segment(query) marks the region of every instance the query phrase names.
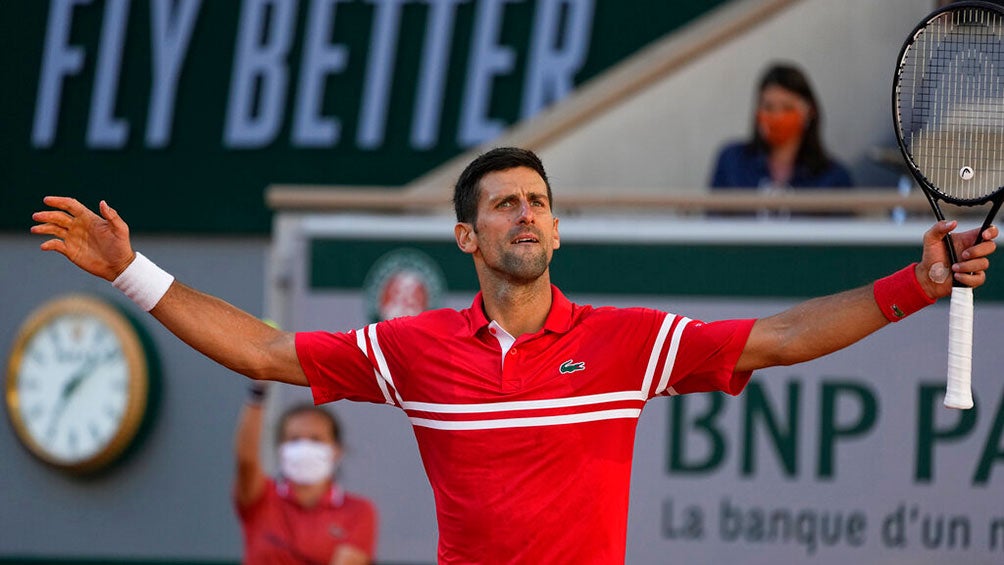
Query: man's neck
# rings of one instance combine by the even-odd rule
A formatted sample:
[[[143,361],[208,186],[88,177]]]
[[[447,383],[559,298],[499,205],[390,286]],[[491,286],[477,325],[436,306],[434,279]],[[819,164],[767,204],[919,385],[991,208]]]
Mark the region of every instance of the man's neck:
[[[525,285],[517,285],[509,283],[487,285],[482,283],[482,294],[486,317],[498,323],[511,335],[517,338],[522,335],[536,333],[543,327],[551,308],[552,296],[549,278],[546,274],[533,282]]]

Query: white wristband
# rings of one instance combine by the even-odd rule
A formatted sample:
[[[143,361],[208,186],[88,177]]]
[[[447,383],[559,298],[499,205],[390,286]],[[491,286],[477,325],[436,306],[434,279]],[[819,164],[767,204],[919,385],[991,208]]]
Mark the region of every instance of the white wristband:
[[[174,277],[159,267],[139,252],[135,252],[135,258],[129,266],[112,282],[113,286],[120,290],[143,310],[148,312],[154,308],[174,281]]]

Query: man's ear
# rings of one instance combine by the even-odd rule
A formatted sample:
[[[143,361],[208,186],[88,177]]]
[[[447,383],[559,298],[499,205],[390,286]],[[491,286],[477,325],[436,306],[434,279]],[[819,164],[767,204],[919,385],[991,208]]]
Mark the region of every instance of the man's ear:
[[[558,228],[559,220],[556,216],[553,220],[553,250],[557,250],[560,246],[560,236]]]
[[[477,235],[472,224],[463,222],[458,222],[455,226],[455,236],[456,242],[461,251],[468,254],[473,254],[477,249]]]

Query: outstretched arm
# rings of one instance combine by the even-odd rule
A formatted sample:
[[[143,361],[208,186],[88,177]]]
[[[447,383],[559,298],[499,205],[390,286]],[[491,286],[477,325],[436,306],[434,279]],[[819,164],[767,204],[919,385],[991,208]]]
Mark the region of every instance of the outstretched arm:
[[[275,380],[301,385],[308,384],[297,357],[294,342],[294,334],[276,329],[224,301],[173,281],[149,312],[181,340],[220,364],[254,379]],[[32,218],[38,223],[30,229],[32,233],[53,236],[41,244],[41,250],[59,252],[84,271],[114,282],[137,258],[131,246],[128,225],[104,200],[100,203],[98,215],[73,198],[49,196],[43,202],[55,210],[37,211]]]
[[[756,321],[736,366],[736,371],[748,371],[776,365],[789,365],[814,359],[851,345],[889,323],[876,302],[873,285],[807,301],[781,313]],[[950,295],[953,277],[968,286],[975,287],[984,284],[989,263],[988,257],[996,248],[994,240],[999,233],[996,227],[989,227],[983,235],[985,241],[975,244],[978,229],[952,235],[959,254],[959,263],[946,268],[949,262],[942,238],[957,226],[955,221],[944,221],[937,224],[925,233],[922,259],[914,269],[917,281],[927,296],[936,299]]]

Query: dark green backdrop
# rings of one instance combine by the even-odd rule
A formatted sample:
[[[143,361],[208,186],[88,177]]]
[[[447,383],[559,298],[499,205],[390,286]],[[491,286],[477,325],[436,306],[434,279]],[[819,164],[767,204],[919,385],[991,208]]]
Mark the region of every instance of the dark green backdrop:
[[[122,149],[90,149],[85,141],[107,0],[90,0],[73,8],[69,44],[84,51],[83,69],[64,82],[54,143],[50,147],[34,148],[31,139],[49,13],[54,1],[0,1],[0,23],[5,47],[0,53],[5,78],[0,93],[0,231],[25,232],[31,224],[30,216],[45,194],[75,195],[93,208],[104,197],[126,217],[135,232],[262,233],[270,229],[270,214],[264,204],[263,191],[270,183],[296,183],[394,186],[404,184],[462,151],[457,138],[461,98],[477,0],[458,4],[438,140],[430,149],[413,149],[408,141],[428,8],[422,0],[404,3],[391,87],[385,143],[373,150],[356,147],[355,136],[374,9],[370,1],[348,0],[338,3],[330,41],[347,46],[349,57],[345,71],[327,78],[322,114],[341,119],[341,139],[333,148],[299,149],[290,143],[293,104],[310,3],[306,0],[297,3],[296,29],[289,57],[289,91],[283,127],[273,142],[259,149],[227,149],[222,139],[242,1],[227,0],[202,1],[179,79],[170,143],[164,148],[147,148],[144,139],[151,88],[151,1],[131,2],[113,116],[129,122],[129,139]],[[595,0],[588,54],[574,81],[578,86],[663,35],[724,2],[720,0]],[[489,114],[507,124],[517,122],[529,50],[529,39],[537,2],[514,0],[505,3],[500,42],[516,51],[514,72],[494,78]]]

